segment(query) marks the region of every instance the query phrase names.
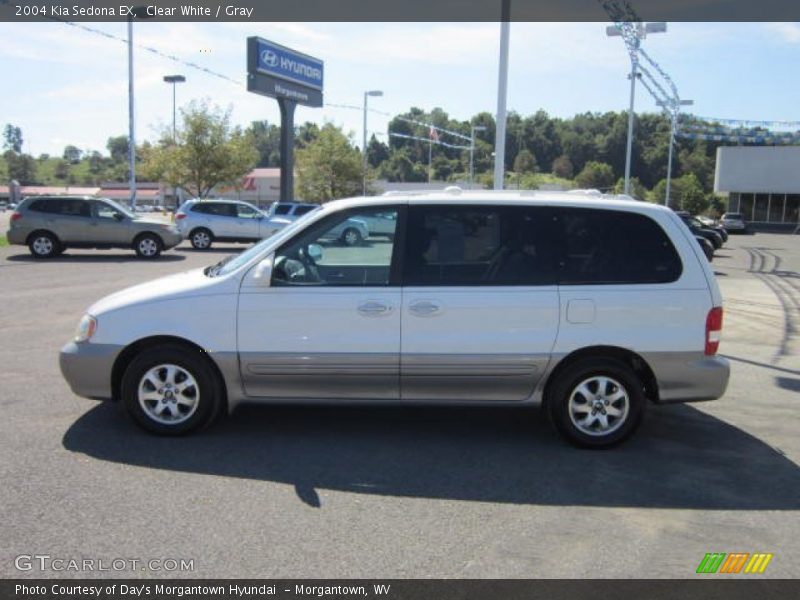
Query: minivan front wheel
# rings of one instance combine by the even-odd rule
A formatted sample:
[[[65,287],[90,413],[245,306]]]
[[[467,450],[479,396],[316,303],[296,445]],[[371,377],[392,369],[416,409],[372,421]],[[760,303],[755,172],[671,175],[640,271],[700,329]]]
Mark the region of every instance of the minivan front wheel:
[[[645,398],[642,384],[635,372],[621,361],[597,358],[581,360],[568,367],[558,375],[549,393],[548,404],[552,420],[559,432],[571,442],[581,447],[598,448],[612,446],[629,437],[639,425],[643,412]]]
[[[139,236],[134,243],[134,248],[136,253],[139,258],[152,259],[156,258],[160,255],[162,248],[162,243],[160,238],[154,234],[147,233]]]
[[[36,258],[51,258],[57,256],[61,251],[60,243],[54,234],[46,231],[39,231],[30,236],[28,244],[30,252]]]
[[[143,428],[153,433],[164,435],[180,435],[206,426],[215,418],[222,403],[223,393],[221,383],[200,351],[177,345],[170,344],[144,350],[131,361],[124,374],[121,385],[122,400],[130,416]]]

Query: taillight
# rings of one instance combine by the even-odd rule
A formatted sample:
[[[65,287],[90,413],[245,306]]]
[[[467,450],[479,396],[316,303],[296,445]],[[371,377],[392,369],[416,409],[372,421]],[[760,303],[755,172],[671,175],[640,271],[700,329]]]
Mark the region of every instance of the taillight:
[[[22,218],[22,214],[18,212],[15,211],[10,217],[10,222],[13,222],[21,219]]]
[[[184,218],[186,218],[187,215],[185,213],[179,212],[175,214],[175,218],[176,220],[180,220]]]
[[[720,341],[723,318],[723,307],[714,307],[708,313],[706,322],[705,355],[711,356],[717,353]]]

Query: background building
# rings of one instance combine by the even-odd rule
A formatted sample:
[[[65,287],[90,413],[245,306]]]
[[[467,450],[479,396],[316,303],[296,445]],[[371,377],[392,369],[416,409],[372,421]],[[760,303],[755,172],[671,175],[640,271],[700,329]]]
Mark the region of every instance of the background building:
[[[798,217],[800,213],[800,146],[735,146],[731,147],[719,147],[717,151],[714,192],[728,196],[727,211],[742,213],[746,221],[766,229],[795,229],[798,225]]]

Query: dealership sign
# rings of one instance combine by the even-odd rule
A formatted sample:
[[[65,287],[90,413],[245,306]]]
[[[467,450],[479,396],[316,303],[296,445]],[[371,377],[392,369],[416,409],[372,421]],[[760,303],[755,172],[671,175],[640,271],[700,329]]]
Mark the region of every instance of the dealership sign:
[[[258,37],[251,37],[247,39],[248,81],[248,91],[272,97],[289,99],[303,105],[321,107],[324,76],[324,65],[323,61]]]

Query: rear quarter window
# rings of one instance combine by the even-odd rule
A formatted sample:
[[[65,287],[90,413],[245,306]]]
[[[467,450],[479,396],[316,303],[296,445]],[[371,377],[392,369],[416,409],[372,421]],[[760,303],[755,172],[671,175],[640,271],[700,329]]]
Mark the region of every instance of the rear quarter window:
[[[559,281],[560,285],[613,284],[656,284],[676,281],[682,273],[682,265],[679,255],[665,231],[651,218],[640,214],[610,210],[582,209],[560,209],[556,211],[556,219],[562,240],[559,264]]]

